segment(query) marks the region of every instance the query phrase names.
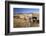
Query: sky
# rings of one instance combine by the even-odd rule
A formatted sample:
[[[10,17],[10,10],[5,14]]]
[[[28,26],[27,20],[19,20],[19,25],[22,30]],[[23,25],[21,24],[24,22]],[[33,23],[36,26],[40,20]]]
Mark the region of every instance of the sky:
[[[33,12],[38,13],[39,13],[39,8],[13,8],[14,15],[17,13],[35,13]]]

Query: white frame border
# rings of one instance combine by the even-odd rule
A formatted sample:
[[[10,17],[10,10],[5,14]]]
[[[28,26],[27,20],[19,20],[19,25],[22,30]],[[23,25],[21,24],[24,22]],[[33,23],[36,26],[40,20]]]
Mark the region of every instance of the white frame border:
[[[37,31],[42,30],[42,26],[43,28],[42,23],[42,6],[39,6],[33,5],[34,6],[30,5],[26,5],[14,4],[10,4],[10,32],[14,32],[25,31]],[[13,8],[39,8],[40,10],[40,27],[34,27],[22,28],[13,28]]]

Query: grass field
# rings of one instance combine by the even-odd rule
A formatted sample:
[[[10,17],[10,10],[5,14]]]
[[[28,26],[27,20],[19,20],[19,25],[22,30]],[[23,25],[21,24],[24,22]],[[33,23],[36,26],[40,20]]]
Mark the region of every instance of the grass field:
[[[39,20],[37,23],[37,19],[32,19],[32,15],[34,17],[32,14],[15,14],[17,15],[13,16],[13,20],[14,24],[13,22],[14,26],[13,24],[14,28],[25,27],[38,27],[39,25]],[[37,15],[39,18],[39,14],[36,14],[35,16]],[[33,20],[34,20],[34,21],[33,22]]]

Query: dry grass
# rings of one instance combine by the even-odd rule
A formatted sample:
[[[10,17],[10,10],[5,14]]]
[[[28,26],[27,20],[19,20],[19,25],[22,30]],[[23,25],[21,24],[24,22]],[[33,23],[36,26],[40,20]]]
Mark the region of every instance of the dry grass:
[[[22,18],[19,18],[17,19],[17,18],[15,18],[15,16],[14,16],[14,20],[13,21],[14,21],[14,28],[16,28],[16,27],[38,27],[39,24],[35,22],[34,24],[33,21],[31,21],[29,22],[29,20],[28,17],[27,17],[28,15],[26,15],[27,16],[23,15],[23,16],[25,16],[25,18],[21,16]],[[22,15],[22,14],[21,14]],[[27,18],[26,17],[27,17]]]

